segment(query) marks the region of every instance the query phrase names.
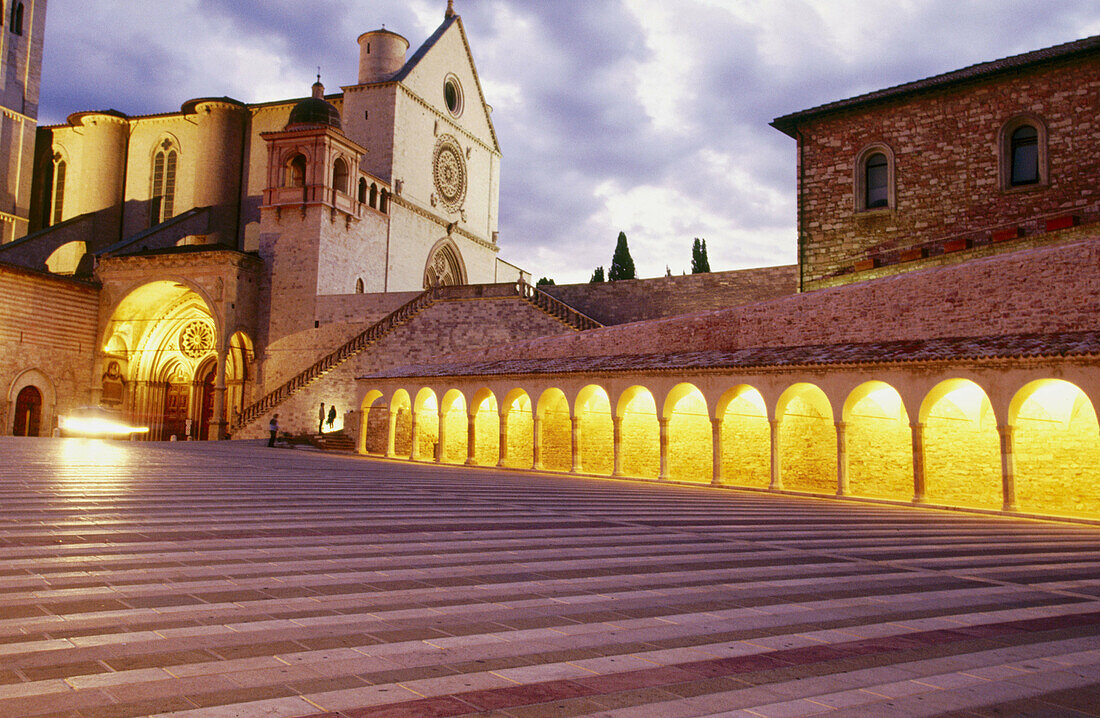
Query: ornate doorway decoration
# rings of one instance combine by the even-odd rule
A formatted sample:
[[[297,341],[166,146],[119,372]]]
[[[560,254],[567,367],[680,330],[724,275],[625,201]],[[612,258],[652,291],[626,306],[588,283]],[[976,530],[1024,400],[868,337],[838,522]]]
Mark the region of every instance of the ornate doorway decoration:
[[[445,240],[436,247],[430,256],[424,272],[424,288],[443,286],[461,285],[466,283],[466,277],[463,264],[457,250],[451,242]]]

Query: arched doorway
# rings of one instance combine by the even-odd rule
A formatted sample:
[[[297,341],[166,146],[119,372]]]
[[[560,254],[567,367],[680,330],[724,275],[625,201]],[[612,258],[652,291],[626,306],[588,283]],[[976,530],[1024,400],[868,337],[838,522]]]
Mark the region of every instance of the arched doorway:
[[[27,386],[22,389],[17,396],[13,432],[13,436],[39,436],[42,407],[42,396],[37,387]]]
[[[199,440],[208,440],[210,436],[210,426],[214,419],[214,401],[215,379],[217,366],[216,361],[212,361],[200,370],[198,376],[202,377],[199,383],[199,403],[200,409]]]
[[[442,240],[433,249],[428,258],[425,268],[423,285],[425,289],[440,286],[466,285],[466,276],[465,267],[457,248],[448,240]]]

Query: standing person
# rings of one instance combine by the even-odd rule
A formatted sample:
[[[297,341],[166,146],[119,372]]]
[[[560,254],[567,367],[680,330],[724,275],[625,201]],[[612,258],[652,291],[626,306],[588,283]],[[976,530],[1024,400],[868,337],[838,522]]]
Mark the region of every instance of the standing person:
[[[318,413],[318,433],[321,434],[323,433],[323,428],[326,417],[325,406],[324,402],[321,402]]]
[[[269,423],[270,438],[269,439],[268,447],[274,447],[278,429],[278,415],[276,412],[272,417]]]
[[[334,423],[337,413],[335,405],[331,405],[327,415],[327,424],[330,431],[334,429]]]

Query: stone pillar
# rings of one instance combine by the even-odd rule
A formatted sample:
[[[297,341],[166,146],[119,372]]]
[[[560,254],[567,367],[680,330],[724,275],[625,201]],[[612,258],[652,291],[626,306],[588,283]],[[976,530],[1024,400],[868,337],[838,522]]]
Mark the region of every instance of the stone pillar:
[[[911,423],[912,446],[914,481],[914,493],[913,502],[918,504],[927,503],[926,492],[925,459],[923,435],[924,425],[920,423]]]
[[[623,476],[622,463],[622,417],[612,415],[613,427],[613,469],[612,476]]]
[[[769,488],[772,490],[782,490],[783,488],[781,465],[781,458],[779,448],[779,437],[780,419],[769,420],[770,430],[771,478]]]
[[[467,456],[466,465],[471,466],[477,465],[476,456],[476,415],[468,415],[467,448]]]
[[[508,442],[507,415],[502,415],[498,417],[499,425],[499,454],[498,467],[504,467],[508,458]]]
[[[571,419],[571,473],[578,473],[582,471],[580,451],[580,418],[574,415]]]
[[[665,418],[659,418],[660,463],[659,480],[667,480],[670,478],[669,469],[669,419]]]
[[[436,445],[433,460],[437,463],[443,463],[445,454],[444,450],[446,438],[446,416],[444,412],[438,410],[437,417],[437,428],[438,426],[437,437],[438,440]]]
[[[412,410],[411,419],[411,438],[410,461],[420,461],[419,442],[420,429],[418,419],[418,413]]]
[[[846,423],[841,421],[835,422],[837,447],[837,496],[846,496],[850,495],[848,467],[848,460],[846,438]]]
[[[400,408],[395,411],[392,410],[388,411],[388,417],[387,440],[385,454],[385,458],[395,458],[396,454],[395,447],[395,438],[397,422],[401,410]],[[365,416],[369,424],[369,410]]]
[[[215,379],[213,410],[214,437],[217,441],[226,439],[227,422],[225,417],[226,373],[226,352],[224,348],[219,348],[217,352],[217,361]]]
[[[1018,511],[1016,498],[1015,479],[1014,432],[1014,427],[1010,425],[999,425],[997,428],[1000,439],[1003,495],[1003,511]]]
[[[541,419],[536,412],[532,417],[533,435],[532,439],[533,461],[533,469],[538,470],[543,470],[542,455]]]
[[[712,484],[720,484],[724,481],[723,466],[722,427],[723,423],[723,418],[712,418],[712,447],[713,457]]]

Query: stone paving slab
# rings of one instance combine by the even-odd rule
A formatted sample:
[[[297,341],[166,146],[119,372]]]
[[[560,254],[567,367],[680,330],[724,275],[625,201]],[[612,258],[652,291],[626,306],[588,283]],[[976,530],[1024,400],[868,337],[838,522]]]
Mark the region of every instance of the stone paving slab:
[[[1100,716],[1100,529],[1088,526],[694,487],[423,465],[272,449],[253,443],[165,444],[0,438],[0,716],[66,718],[188,717],[385,718],[392,716],[604,717],[1021,715]]]

